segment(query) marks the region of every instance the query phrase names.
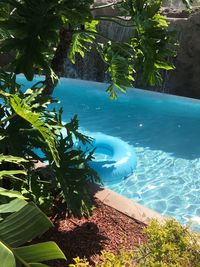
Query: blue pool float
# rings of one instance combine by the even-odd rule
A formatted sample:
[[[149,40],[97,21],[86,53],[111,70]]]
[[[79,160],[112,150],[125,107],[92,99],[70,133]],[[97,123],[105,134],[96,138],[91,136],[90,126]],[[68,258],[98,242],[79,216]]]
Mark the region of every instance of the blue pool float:
[[[108,183],[115,183],[119,182],[133,174],[134,170],[135,170],[137,161],[135,152],[134,147],[119,138],[100,133],[87,132],[83,131],[83,133],[93,138],[93,142],[84,146],[81,142],[75,142],[75,148],[80,148],[84,151],[90,150],[96,147],[94,154],[93,153],[94,158],[89,164],[99,175],[103,182]],[[40,149],[35,149],[33,150],[38,156],[43,157],[45,156]],[[64,137],[66,134],[65,130],[63,130]]]
[[[95,147],[96,149],[94,153],[94,159],[90,162],[90,166],[98,173],[102,180],[106,183],[114,183],[119,182],[133,174],[134,170],[135,170],[137,161],[135,151],[133,147],[124,141],[119,138],[100,133],[95,133],[87,132],[86,134],[94,139],[91,145],[85,145],[84,149],[89,148]],[[83,146],[81,146],[82,150]]]

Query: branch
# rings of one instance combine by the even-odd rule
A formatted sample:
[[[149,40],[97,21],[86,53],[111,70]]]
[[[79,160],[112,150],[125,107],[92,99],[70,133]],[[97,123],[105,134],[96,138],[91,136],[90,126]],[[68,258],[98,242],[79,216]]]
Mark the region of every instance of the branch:
[[[3,118],[0,122],[0,126],[6,122],[9,121],[17,115],[18,114],[14,113],[13,114],[9,116],[4,119]]]
[[[51,67],[53,71],[57,76],[59,79],[61,75],[62,75],[64,67],[64,64],[68,56],[68,53],[72,39],[73,32],[71,31],[70,27],[66,28],[62,28],[60,31],[60,39],[53,58],[51,63]],[[50,74],[46,74],[46,78],[45,83],[46,87],[44,91],[43,91],[46,95],[50,95],[52,94],[54,89],[57,84],[58,80],[55,82],[54,80],[53,82]]]
[[[112,19],[117,20],[115,19],[120,20],[126,22],[128,22],[132,20],[132,18],[128,19],[123,18],[118,16],[107,16],[103,15],[105,16],[97,15],[93,17],[97,20],[106,19]]]
[[[92,11],[99,10],[97,9],[102,9],[113,6],[123,3],[123,1],[119,1],[121,2],[114,2],[107,4],[99,6],[97,6],[93,8],[89,9]]]
[[[105,39],[116,43],[116,41],[115,40],[101,34],[97,32],[86,30],[76,30],[72,33],[76,34],[77,33],[86,33],[95,35]]]
[[[132,24],[125,24],[121,23],[118,21],[116,19],[128,22],[132,20],[128,20],[122,19],[118,17],[109,17],[111,16],[107,17],[102,17],[98,16],[96,17],[95,18],[95,19],[103,21],[109,21],[117,24],[123,27],[133,27],[136,25]]]

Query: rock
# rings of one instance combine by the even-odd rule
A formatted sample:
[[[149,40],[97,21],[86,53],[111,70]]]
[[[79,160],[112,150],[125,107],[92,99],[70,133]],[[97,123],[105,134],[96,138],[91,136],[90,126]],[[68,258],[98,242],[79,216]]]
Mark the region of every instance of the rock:
[[[179,26],[175,21],[171,23],[171,27],[177,30],[179,34],[179,46],[177,56],[175,62],[176,69],[170,75],[166,85],[170,93],[191,97],[200,98],[200,11],[192,15],[189,19],[185,21],[179,22]]]

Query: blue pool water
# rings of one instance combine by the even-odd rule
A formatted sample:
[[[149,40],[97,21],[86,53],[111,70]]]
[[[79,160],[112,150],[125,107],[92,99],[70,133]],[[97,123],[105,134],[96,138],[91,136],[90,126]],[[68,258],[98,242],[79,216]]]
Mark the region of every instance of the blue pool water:
[[[137,166],[133,175],[126,179],[116,183],[107,184],[108,187],[117,192],[142,204],[165,215],[176,217],[180,222],[185,223],[192,222],[194,229],[200,230],[200,101],[191,99],[133,89],[129,89],[126,95],[120,94],[118,99],[114,101],[109,100],[108,96],[105,92],[107,85],[105,84],[68,79],[61,79],[59,84],[55,91],[54,96],[62,101],[57,106],[64,106],[64,120],[69,120],[74,114],[78,114],[81,128],[90,132],[101,132],[105,134],[120,138],[129,144],[134,146],[137,158]]]

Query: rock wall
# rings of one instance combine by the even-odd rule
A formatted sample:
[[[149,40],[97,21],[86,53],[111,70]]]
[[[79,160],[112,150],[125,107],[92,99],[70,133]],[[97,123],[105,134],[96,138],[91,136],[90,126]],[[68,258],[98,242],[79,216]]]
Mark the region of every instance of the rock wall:
[[[189,97],[200,98],[200,12],[194,14],[187,19],[171,19],[171,27],[177,30],[179,42],[179,48],[178,46],[177,56],[174,62],[176,67],[176,68],[173,72],[169,73],[169,77],[167,78],[166,85],[166,90],[171,93],[181,95],[187,96]]]

